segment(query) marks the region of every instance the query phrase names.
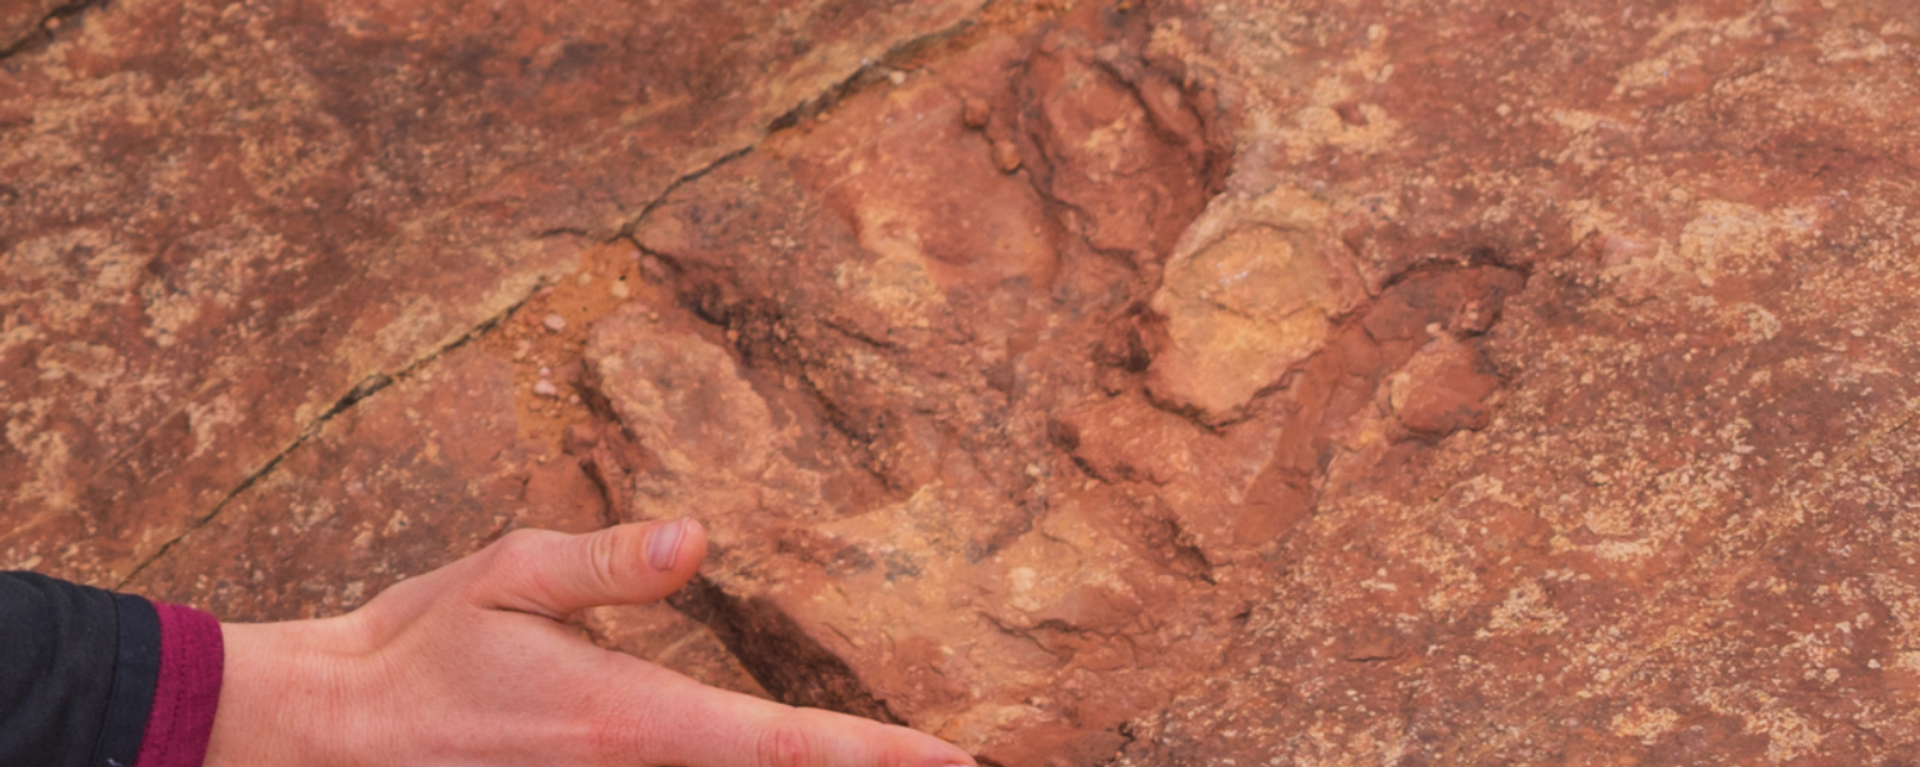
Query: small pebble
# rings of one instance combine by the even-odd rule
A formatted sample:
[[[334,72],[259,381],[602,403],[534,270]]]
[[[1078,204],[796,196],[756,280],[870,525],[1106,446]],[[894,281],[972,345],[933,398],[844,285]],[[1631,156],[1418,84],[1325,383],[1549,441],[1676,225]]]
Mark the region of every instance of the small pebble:
[[[1011,173],[1021,168],[1022,162],[1019,147],[1011,141],[1002,139],[992,143],[992,157],[996,167],[1007,173]]]
[[[889,80],[893,85],[898,86],[903,84],[907,77],[905,72],[898,70],[890,71],[887,76]]]
[[[539,371],[539,376],[542,378],[549,378],[551,375],[551,368],[543,366]]]
[[[557,398],[559,392],[557,388],[550,380],[543,378],[535,383],[532,388],[533,393],[539,396],[551,398]]]
[[[612,283],[610,289],[611,295],[618,299],[626,299],[631,295],[631,291],[627,284],[624,280],[617,280]]]
[[[984,99],[970,96],[965,99],[963,106],[963,119],[968,128],[978,129],[986,127],[991,119],[991,107]]]
[[[543,324],[549,331],[556,332],[564,330],[566,326],[565,320],[559,314],[549,314],[543,320]]]

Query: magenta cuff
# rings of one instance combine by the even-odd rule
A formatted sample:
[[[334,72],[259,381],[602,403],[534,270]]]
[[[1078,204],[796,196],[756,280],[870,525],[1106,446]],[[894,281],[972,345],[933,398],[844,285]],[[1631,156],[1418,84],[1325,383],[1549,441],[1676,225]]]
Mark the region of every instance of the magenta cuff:
[[[220,624],[211,615],[184,606],[154,602],[160,625],[160,662],[153,703],[135,767],[200,767],[204,763],[218,702],[224,666],[224,647]]]

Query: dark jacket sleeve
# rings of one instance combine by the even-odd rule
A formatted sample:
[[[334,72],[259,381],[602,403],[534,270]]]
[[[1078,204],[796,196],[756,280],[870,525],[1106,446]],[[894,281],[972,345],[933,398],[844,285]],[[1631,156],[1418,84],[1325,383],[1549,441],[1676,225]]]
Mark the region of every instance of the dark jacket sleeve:
[[[137,759],[154,701],[161,660],[161,627],[153,604],[140,597],[115,594],[30,573],[0,571],[0,767],[131,767]]]

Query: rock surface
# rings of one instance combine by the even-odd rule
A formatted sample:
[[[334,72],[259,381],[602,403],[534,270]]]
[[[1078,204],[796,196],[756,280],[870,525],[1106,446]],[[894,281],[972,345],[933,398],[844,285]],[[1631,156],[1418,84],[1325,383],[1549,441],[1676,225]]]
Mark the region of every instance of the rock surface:
[[[397,581],[459,559],[512,528],[524,526],[583,533],[605,525],[605,496],[575,461],[543,454],[545,446],[519,438],[513,408],[512,365],[469,346],[450,352],[425,369],[338,416],[271,473],[237,493],[216,516],[171,544],[166,554],[138,572],[124,588],[156,598],[195,604],[233,622],[329,616],[356,607]],[[664,605],[595,608],[579,616],[581,625],[599,642],[654,660],[709,684],[765,695],[709,630]]]
[[[0,52],[12,51],[27,45],[36,34],[41,34],[42,29],[51,30],[57,29],[61,22],[55,12],[71,4],[66,0],[0,0]]]
[[[920,726],[998,765],[1607,763],[1898,764],[1920,761],[1920,517],[1914,513],[1916,267],[1920,12],[1898,3],[1348,3],[1340,1],[811,5],[795,12],[682,8],[643,19],[588,5],[518,5],[496,23],[459,11],[338,6],[321,18],[151,0],[84,11],[1,61],[0,394],[8,404],[4,560],[264,619],[337,612],[520,524],[585,530],[610,520],[699,515],[715,543],[705,575],[666,608],[582,617],[595,638],[730,687]],[[158,13],[199,21],[146,33]]]
[[[768,125],[903,44],[957,24],[977,3],[803,3],[794,7],[519,2],[492,8],[345,2],[314,9],[176,0],[132,0],[73,17],[47,44],[0,61],[0,241],[7,277],[0,285],[0,396],[7,404],[9,441],[0,448],[0,485],[27,519],[0,534],[0,549],[16,562],[39,558],[58,574],[112,582],[125,577],[334,411],[497,320],[544,282],[569,272],[584,240],[609,237],[674,181],[752,143]]]

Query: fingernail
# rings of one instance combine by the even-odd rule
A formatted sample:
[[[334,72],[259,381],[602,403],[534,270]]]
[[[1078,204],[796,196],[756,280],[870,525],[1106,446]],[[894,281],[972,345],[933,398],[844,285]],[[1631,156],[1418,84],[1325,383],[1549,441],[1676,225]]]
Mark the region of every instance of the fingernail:
[[[648,560],[653,569],[661,571],[671,570],[676,562],[679,548],[685,534],[687,520],[680,519],[657,528],[652,534],[647,545]]]

